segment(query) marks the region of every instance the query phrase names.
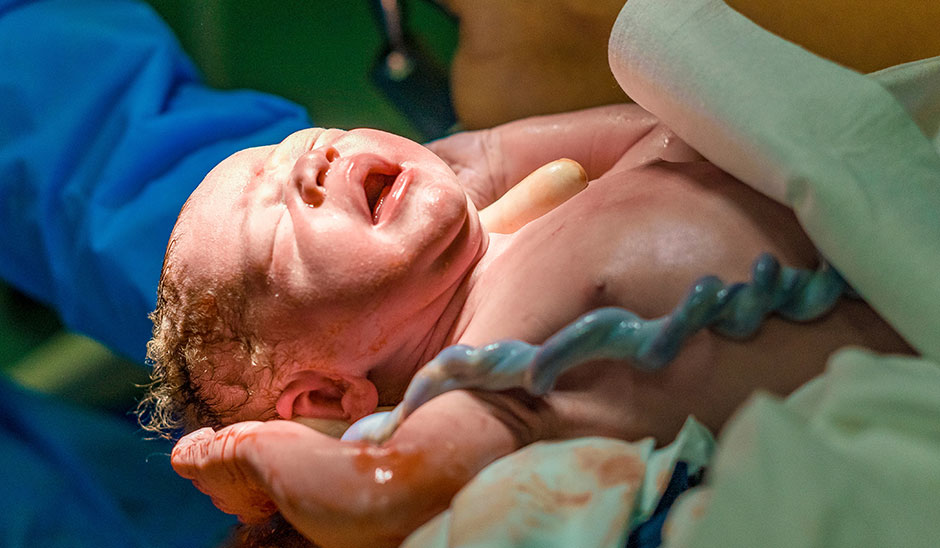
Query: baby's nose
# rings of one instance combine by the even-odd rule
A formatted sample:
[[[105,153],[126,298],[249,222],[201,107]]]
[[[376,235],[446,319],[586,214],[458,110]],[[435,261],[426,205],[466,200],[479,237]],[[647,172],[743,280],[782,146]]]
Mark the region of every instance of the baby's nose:
[[[315,149],[301,156],[294,165],[290,176],[291,184],[296,185],[304,202],[315,207],[320,206],[324,201],[327,193],[324,184],[325,175],[330,168],[331,162],[338,157],[337,151],[331,147],[320,149]]]

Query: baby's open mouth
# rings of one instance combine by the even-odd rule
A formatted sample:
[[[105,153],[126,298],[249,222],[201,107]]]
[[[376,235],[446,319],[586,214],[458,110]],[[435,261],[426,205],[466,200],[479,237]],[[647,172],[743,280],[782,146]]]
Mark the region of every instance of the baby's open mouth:
[[[364,189],[369,210],[372,216],[373,225],[378,223],[383,204],[390,193],[395,182],[402,172],[401,168],[395,167],[388,169],[374,169],[369,171],[364,181]]]

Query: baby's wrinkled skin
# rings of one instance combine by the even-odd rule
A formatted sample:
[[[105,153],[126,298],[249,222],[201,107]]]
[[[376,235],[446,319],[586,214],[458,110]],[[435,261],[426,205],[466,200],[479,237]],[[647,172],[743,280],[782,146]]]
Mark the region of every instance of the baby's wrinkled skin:
[[[232,408],[225,422],[264,418],[304,416],[354,420],[372,411],[381,397],[385,400],[400,393],[415,367],[430,358],[427,347],[443,344],[451,327],[440,320],[455,308],[454,297],[486,247],[487,239],[474,208],[446,164],[424,147],[402,138],[374,130],[351,131],[312,129],[295,133],[277,146],[242,150],[215,168],[191,196],[174,230],[173,262],[186,267],[187,283],[208,287],[233,273],[245,273],[252,306],[243,317],[274,350],[265,359],[274,366],[254,371],[246,364],[220,357],[205,371],[192,371],[194,383],[208,393],[219,409]],[[378,200],[382,182],[396,180],[384,200]],[[244,405],[247,387],[254,393]]]
[[[445,346],[459,343],[477,346],[509,337],[538,344],[583,313],[601,306],[621,306],[648,318],[667,314],[697,277],[713,273],[728,281],[748,279],[750,263],[762,252],[772,253],[789,266],[814,267],[817,253],[790,212],[702,160],[640,108],[627,106],[593,112],[616,121],[617,129],[592,144],[560,150],[548,144],[532,147],[509,172],[524,173],[563,155],[583,163],[592,182],[583,192],[511,234],[487,234],[472,202],[484,207],[505,191],[498,181],[486,188],[467,186],[438,157],[412,142],[373,131],[310,130],[291,137],[277,147],[246,150],[219,165],[194,194],[176,230],[182,238],[174,253],[205,281],[245,268],[263,272],[266,283],[257,296],[263,312],[246,320],[263,322],[266,336],[280,341],[274,367],[262,376],[243,371],[246,366],[219,361],[212,373],[193,379],[220,401],[243,398],[248,383],[254,398],[227,418],[233,425],[216,432],[203,428],[183,438],[173,452],[174,469],[211,495],[216,505],[248,522],[262,521],[277,509],[304,535],[323,546],[392,546],[447,505],[454,493],[488,463],[536,440],[600,434],[630,441],[653,435],[660,443],[669,443],[690,413],[717,433],[735,409],[757,388],[785,395],[820,372],[832,350],[854,343],[890,353],[908,348],[862,301],[843,301],[832,314],[806,327],[771,318],[753,339],[739,343],[705,331],[691,338],[677,359],[661,373],[641,372],[625,363],[595,362],[565,374],[547,397],[535,398],[516,393],[478,394],[462,391],[445,394],[416,411],[383,447],[345,443],[291,421],[266,419],[307,416],[354,420],[400,397],[414,371]],[[374,220],[362,187],[369,169],[406,174]],[[541,139],[570,129],[571,117],[510,127],[486,139]],[[458,170],[478,142],[463,136],[437,148]]]

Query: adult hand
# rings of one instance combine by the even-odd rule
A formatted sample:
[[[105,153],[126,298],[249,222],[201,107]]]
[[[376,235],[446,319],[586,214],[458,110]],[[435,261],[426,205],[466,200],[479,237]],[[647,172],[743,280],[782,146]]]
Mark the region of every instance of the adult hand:
[[[222,510],[237,515],[245,523],[261,523],[277,510],[302,534],[325,548],[353,546],[397,546],[417,527],[447,507],[454,494],[485,465],[531,441],[530,435],[538,435],[540,420],[538,413],[506,396],[492,393],[477,397],[465,392],[452,392],[433,400],[413,415],[387,443],[381,446],[339,441],[300,424],[288,421],[252,422],[237,423],[215,432],[206,427],[181,439],[172,453],[172,466],[181,475],[188,478]]]
[[[561,114],[534,117],[512,122],[490,129],[460,133],[428,144],[430,148],[454,169],[476,206],[481,209],[491,204],[519,181],[539,167],[560,158],[570,158],[585,168],[589,182],[612,170],[627,169],[661,159],[672,161],[690,161],[702,158],[660,122],[656,117],[634,104],[617,104]]]

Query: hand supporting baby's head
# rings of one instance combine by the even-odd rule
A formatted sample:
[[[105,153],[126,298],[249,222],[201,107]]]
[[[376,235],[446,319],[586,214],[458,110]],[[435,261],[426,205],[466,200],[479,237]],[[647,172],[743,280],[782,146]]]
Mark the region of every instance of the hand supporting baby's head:
[[[181,212],[165,257],[148,356],[154,365],[154,387],[143,405],[145,419],[156,429],[223,425],[242,420],[301,416],[356,418],[371,411],[378,399],[398,396],[415,369],[428,359],[428,345],[457,292],[488,242],[475,210],[448,166],[422,146],[399,137],[372,130],[343,131],[314,129],[298,132],[276,146],[242,150],[217,166],[194,192]]]

